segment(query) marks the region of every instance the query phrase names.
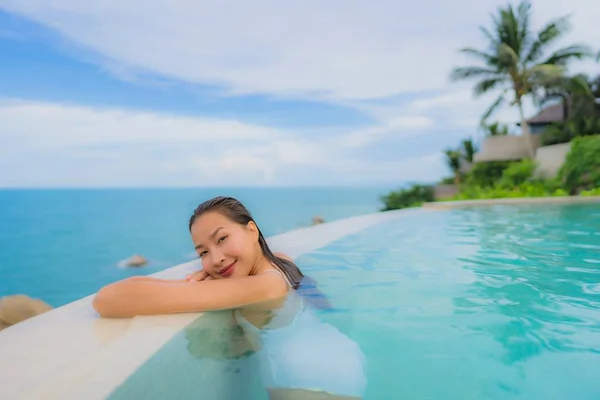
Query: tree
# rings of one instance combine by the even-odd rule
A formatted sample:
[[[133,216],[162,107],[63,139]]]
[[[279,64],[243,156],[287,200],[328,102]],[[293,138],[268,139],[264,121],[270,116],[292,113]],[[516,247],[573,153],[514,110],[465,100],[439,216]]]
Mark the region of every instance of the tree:
[[[561,102],[563,109],[564,120],[550,125],[544,131],[541,144],[546,145],[569,142],[578,136],[586,136],[600,134],[600,76],[592,79],[583,74],[570,77],[564,77],[544,88],[544,95],[542,99],[542,104],[557,100]]]
[[[454,180],[456,186],[460,185],[460,176],[461,160],[462,156],[461,152],[456,150],[449,149],[445,151],[446,157],[446,161],[447,165],[454,175]]]
[[[563,107],[563,114],[565,120],[576,118],[595,116],[598,111],[598,106],[596,102],[598,98],[598,94],[597,82],[582,73],[574,76],[569,76],[559,77],[547,83],[543,88],[543,95],[540,101],[541,105],[557,100],[560,101]]]
[[[565,16],[549,22],[536,34],[531,30],[530,19],[531,4],[527,1],[521,1],[515,9],[512,5],[499,8],[497,14],[492,17],[493,27],[492,32],[483,27],[479,28],[489,41],[489,48],[483,51],[468,47],[460,51],[482,62],[484,66],[459,67],[452,71],[451,78],[456,81],[474,79],[479,80],[474,87],[474,94],[478,96],[499,89],[501,94],[482,117],[482,124],[501,105],[506,101],[507,94],[512,93],[511,105],[516,105],[519,110],[522,130],[528,144],[529,155],[533,158],[534,152],[531,140],[531,134],[525,120],[523,110],[523,97],[534,93],[537,87],[564,74],[564,69],[570,60],[592,56],[587,46],[573,45],[558,49],[545,58],[544,52],[569,30],[569,18]]]
[[[470,163],[472,163],[476,152],[476,149],[471,138],[462,141],[462,149],[463,153],[462,155],[464,159]]]
[[[487,130],[487,135],[490,136],[501,136],[508,135],[509,131],[508,126],[496,122],[494,123],[485,125],[484,123],[483,127],[486,132]]]

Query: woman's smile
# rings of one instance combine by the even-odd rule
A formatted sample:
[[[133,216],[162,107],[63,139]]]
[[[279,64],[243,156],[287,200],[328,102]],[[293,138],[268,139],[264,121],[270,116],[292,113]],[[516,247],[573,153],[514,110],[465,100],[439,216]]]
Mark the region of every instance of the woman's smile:
[[[235,268],[235,263],[236,265],[237,260],[227,266],[221,269],[221,270],[217,273],[223,277],[227,277],[231,276]]]

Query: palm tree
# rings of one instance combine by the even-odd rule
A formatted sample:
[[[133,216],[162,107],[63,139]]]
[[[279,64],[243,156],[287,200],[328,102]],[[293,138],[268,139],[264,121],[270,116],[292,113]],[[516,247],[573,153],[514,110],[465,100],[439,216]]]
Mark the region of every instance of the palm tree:
[[[552,101],[558,100],[562,103],[564,119],[566,120],[575,117],[591,116],[595,115],[597,106],[596,103],[595,82],[582,73],[574,76],[568,76],[560,77],[547,83],[543,90],[543,95],[540,101],[541,105],[545,104]]]
[[[476,148],[471,138],[462,141],[462,154],[463,158],[470,163],[472,163],[476,152]]]
[[[446,157],[446,161],[447,165],[454,175],[454,180],[456,186],[460,185],[460,176],[461,160],[462,156],[461,152],[456,150],[449,149],[445,151]]]
[[[582,73],[571,77],[564,77],[544,88],[544,95],[542,99],[542,104],[556,100],[562,103],[564,119],[561,123],[554,123],[545,129],[542,141],[544,145],[568,142],[577,136],[591,135],[600,133],[600,88],[600,76],[592,79]]]
[[[474,95],[479,96],[497,89],[501,89],[501,94],[481,118],[483,122],[502,104],[506,101],[505,97],[508,93],[512,93],[511,105],[516,105],[519,110],[523,133],[528,143],[528,150],[532,158],[534,154],[529,128],[525,122],[523,110],[523,97],[531,94],[535,95],[535,90],[549,80],[553,79],[564,74],[564,68],[570,60],[591,56],[591,52],[584,46],[574,45],[562,48],[544,58],[544,52],[568,31],[569,25],[567,16],[548,22],[537,34],[532,32],[530,21],[530,3],[524,0],[515,8],[511,5],[499,8],[497,15],[493,16],[493,30],[490,31],[483,27],[479,28],[489,41],[489,49],[483,51],[472,48],[463,48],[462,52],[483,62],[483,66],[456,67],[451,74],[453,80],[479,79],[474,88]]]

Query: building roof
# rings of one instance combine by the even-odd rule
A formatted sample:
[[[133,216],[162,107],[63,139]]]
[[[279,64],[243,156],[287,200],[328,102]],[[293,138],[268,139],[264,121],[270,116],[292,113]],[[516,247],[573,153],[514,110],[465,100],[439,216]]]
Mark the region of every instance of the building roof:
[[[561,103],[549,106],[541,110],[538,114],[531,118],[526,121],[529,125],[552,123],[555,122],[560,122],[564,120],[564,109]]]

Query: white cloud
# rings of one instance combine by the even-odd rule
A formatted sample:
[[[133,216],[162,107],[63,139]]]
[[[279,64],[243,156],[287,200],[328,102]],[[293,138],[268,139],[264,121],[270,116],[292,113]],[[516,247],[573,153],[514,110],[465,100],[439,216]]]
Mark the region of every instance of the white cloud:
[[[0,186],[159,186],[345,184],[426,179],[438,173],[427,157],[389,162],[377,162],[376,152],[368,158],[358,156],[350,138],[362,137],[361,145],[375,144],[397,134],[397,126],[426,125],[424,120],[405,120],[389,126],[378,126],[371,129],[376,135],[363,132],[352,134],[342,132],[309,140],[298,131],[284,130],[237,121],[188,117],[134,110],[95,108],[52,103],[5,100],[0,102],[0,168]]]
[[[137,71],[148,71],[190,82],[221,85],[228,93],[264,93],[279,96],[299,96],[339,100],[376,98],[427,90],[442,90],[449,87],[448,75],[452,66],[462,64],[464,60],[457,50],[466,45],[480,46],[483,42],[477,27],[490,24],[489,14],[506,0],[470,1],[460,4],[430,0],[415,2],[384,0],[376,2],[348,0],[286,2],[274,0],[257,0],[252,2],[205,0],[201,2],[156,0],[85,2],[73,0],[0,0],[0,7],[32,19],[61,33],[75,45],[100,58],[102,63],[124,76],[130,76]],[[534,3],[534,21],[536,25],[563,14],[573,13],[573,33],[567,41],[591,42],[597,35],[597,16],[600,12],[600,4],[595,0],[547,0]]]
[[[221,95],[266,94],[278,97],[309,98],[355,108],[371,115],[378,121],[371,126],[346,132],[332,128],[331,133],[310,141],[300,132],[233,120],[189,117],[114,108],[97,108],[38,102],[0,101],[0,169],[11,174],[0,174],[0,185],[159,185],[341,183],[434,179],[447,172],[438,152],[382,163],[374,152],[369,160],[356,155],[363,147],[385,147],[390,139],[410,141],[436,131],[453,138],[474,135],[479,118],[494,99],[492,95],[473,100],[469,83],[451,83],[448,76],[452,67],[471,63],[456,51],[463,46],[481,47],[484,43],[477,26],[490,24],[489,14],[506,0],[470,1],[460,4],[430,0],[418,2],[340,0],[289,2],[262,0],[250,2],[206,0],[201,2],[154,0],[83,2],[72,0],[0,0],[0,8],[22,15],[60,33],[66,40],[58,45],[109,70],[122,79],[146,82],[151,75],[153,85],[160,85],[167,77],[193,84],[214,84],[222,89]],[[534,3],[534,24],[568,13],[573,13],[573,31],[563,43],[594,43],[600,6],[596,0],[548,1]],[[518,120],[517,110],[505,108],[496,117],[505,123]],[[591,70],[590,64],[580,64],[577,70]],[[526,113],[535,111],[528,103]],[[441,143],[431,143],[432,150]]]
[[[452,107],[457,105],[462,106],[471,102],[472,98],[472,91],[467,89],[460,90],[431,97],[414,100],[410,105],[411,109],[420,110],[429,110],[439,108]]]

